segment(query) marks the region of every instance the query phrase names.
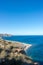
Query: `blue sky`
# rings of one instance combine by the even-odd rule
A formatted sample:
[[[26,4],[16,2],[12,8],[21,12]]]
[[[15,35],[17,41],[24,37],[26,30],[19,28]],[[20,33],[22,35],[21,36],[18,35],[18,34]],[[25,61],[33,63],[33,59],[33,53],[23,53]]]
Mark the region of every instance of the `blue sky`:
[[[43,35],[43,0],[0,0],[0,33],[7,33],[17,35]]]

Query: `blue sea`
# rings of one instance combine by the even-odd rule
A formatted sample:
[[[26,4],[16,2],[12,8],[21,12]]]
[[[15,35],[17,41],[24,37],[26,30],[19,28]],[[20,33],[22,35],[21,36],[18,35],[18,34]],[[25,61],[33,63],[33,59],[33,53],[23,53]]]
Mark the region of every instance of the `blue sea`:
[[[26,50],[26,54],[32,58],[33,60],[43,62],[43,36],[37,36],[33,35],[35,36],[15,36],[7,37],[3,37],[4,40],[7,40],[16,41],[28,44],[32,44],[32,46],[28,49]]]

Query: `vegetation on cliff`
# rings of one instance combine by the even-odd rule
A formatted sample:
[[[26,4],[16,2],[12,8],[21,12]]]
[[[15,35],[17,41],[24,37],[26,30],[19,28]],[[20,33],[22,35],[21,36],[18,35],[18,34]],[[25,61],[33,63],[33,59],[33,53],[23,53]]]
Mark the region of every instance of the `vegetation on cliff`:
[[[26,55],[26,54],[23,48],[22,49],[22,45],[18,43],[14,42],[7,41],[5,40],[1,40],[0,38],[0,65],[34,65],[34,62],[31,60],[33,59],[31,59],[27,56]]]

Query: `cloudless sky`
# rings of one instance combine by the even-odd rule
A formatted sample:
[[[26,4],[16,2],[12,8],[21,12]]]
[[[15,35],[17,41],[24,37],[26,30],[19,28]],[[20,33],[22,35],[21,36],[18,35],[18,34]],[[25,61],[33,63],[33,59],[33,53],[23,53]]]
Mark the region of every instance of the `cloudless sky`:
[[[17,35],[43,35],[43,0],[0,0],[0,33],[7,33]]]

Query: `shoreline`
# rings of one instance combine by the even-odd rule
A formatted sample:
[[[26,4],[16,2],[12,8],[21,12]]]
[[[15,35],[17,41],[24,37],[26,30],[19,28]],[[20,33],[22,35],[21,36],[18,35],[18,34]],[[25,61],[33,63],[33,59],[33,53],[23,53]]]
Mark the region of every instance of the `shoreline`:
[[[23,49],[25,50],[25,51],[31,47],[33,45],[29,44],[23,44],[27,47]]]
[[[23,50],[24,48],[24,52],[25,51],[33,45],[31,44],[25,43],[16,41],[6,40],[5,41],[7,42],[18,43],[24,46]],[[4,40],[4,39],[3,38],[3,40]]]

